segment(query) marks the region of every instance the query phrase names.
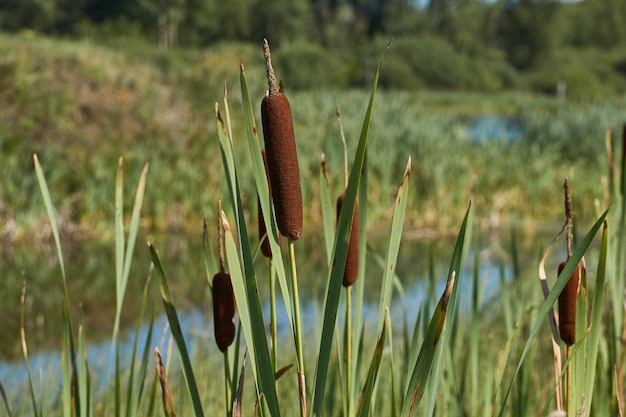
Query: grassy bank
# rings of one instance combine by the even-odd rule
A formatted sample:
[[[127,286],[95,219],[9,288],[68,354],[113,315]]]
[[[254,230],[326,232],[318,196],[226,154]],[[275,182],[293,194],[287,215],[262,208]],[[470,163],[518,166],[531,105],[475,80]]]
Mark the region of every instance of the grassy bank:
[[[113,183],[110,174],[120,154],[125,156],[130,176],[137,176],[144,162],[150,163],[152,173],[146,196],[146,227],[161,230],[178,230],[192,228],[216,203],[216,193],[209,190],[220,189],[218,170],[219,150],[213,127],[214,103],[221,100],[225,81],[233,102],[241,100],[238,83],[232,72],[241,58],[250,70],[252,95],[257,98],[263,95],[262,63],[251,45],[226,45],[209,50],[162,51],[140,43],[102,45],[40,38],[28,33],[17,36],[0,35],[0,50],[4,51],[0,64],[0,148],[2,152],[0,207],[4,237],[12,239],[36,235],[42,219],[38,202],[30,197],[37,191],[30,163],[35,151],[50,170],[48,177],[57,199],[63,229],[83,235],[92,232],[111,237],[103,220],[112,218]],[[407,224],[444,231],[451,225],[448,213],[458,213],[473,195],[479,217],[495,224],[510,220],[554,218],[558,185],[567,174],[581,197],[591,201],[602,196],[597,191],[601,173],[596,167],[604,160],[603,130],[624,120],[626,99],[615,99],[599,102],[564,102],[551,98],[518,94],[486,95],[427,92],[383,92],[379,94],[379,105],[372,121],[372,136],[378,139],[371,145],[369,202],[393,200],[393,178],[402,173],[405,156],[412,155],[415,165],[413,180],[418,191],[413,195]],[[363,113],[367,92],[326,90],[322,87],[318,90],[291,94],[301,173],[307,179],[315,178],[321,152],[326,154],[334,187],[341,183],[341,142],[335,110],[339,105],[350,150],[355,149],[358,132],[358,115]],[[518,117],[525,131],[524,139],[513,143],[494,141],[479,144],[468,140],[464,132],[474,115],[503,114]],[[305,221],[318,225],[320,219],[314,187],[304,186]],[[244,205],[251,215],[255,213],[250,183],[242,182]],[[388,220],[390,212],[372,213],[373,219]],[[232,106],[234,119],[241,117],[240,106]],[[243,126],[235,121],[233,130],[241,135]],[[576,209],[589,214],[588,205]]]

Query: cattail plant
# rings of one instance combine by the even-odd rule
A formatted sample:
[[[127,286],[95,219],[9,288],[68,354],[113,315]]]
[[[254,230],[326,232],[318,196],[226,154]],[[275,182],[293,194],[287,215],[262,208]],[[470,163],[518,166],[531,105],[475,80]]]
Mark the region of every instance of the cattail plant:
[[[263,46],[269,90],[267,96],[262,100],[261,113],[268,169],[278,228],[281,234],[289,239],[289,255],[290,261],[293,304],[293,313],[295,324],[295,337],[298,368],[298,378],[300,393],[301,416],[306,417],[307,413],[306,398],[306,388],[298,287],[294,243],[301,236],[303,220],[302,198],[295,137],[290,106],[286,96],[278,88],[271,62],[271,56],[268,41],[264,40]]]
[[[278,227],[281,234],[293,240],[297,240],[301,236],[303,220],[302,199],[296,145],[290,106],[287,98],[278,88],[272,66],[269,46],[266,39],[264,45],[264,51],[269,89],[268,95],[262,100],[261,113],[269,176],[272,189]]]
[[[236,331],[233,321],[236,305],[230,274],[224,270],[224,257],[221,218],[218,214],[218,235],[219,261],[220,271],[214,275],[212,282],[212,291],[214,322],[214,331],[216,343],[221,352],[225,352],[234,340]],[[218,201],[218,213],[221,213],[221,201]]]
[[[559,324],[559,333],[561,338],[566,345],[570,346],[575,343],[576,335],[576,304],[581,283],[581,270],[582,266],[578,265],[570,277],[565,287],[558,298]],[[569,182],[567,177],[564,184],[564,191],[565,195],[564,200],[566,221],[565,225],[567,245],[567,256],[568,260],[572,255],[572,220],[574,215],[571,198]],[[568,261],[564,261],[558,266],[558,274],[560,274]]]

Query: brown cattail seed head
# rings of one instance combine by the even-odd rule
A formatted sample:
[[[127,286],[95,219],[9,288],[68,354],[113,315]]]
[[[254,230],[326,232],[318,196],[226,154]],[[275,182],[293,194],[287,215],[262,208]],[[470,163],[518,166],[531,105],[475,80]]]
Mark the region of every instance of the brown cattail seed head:
[[[278,227],[281,234],[293,240],[297,240],[302,232],[302,198],[294,131],[290,106],[286,96],[278,89],[271,61],[271,56],[268,41],[264,40],[264,54],[266,65],[269,93],[262,101],[261,112],[264,138],[267,155],[267,162]]]
[[[233,321],[235,313],[235,301],[233,289],[231,281],[230,274],[226,272],[219,272],[214,276],[212,284],[213,311],[214,315],[214,332],[217,346],[223,353],[231,345],[235,337],[235,327]]]
[[[293,240],[297,240],[302,232],[303,214],[301,189],[296,146],[290,106],[286,96],[281,93],[265,96],[262,102],[261,111],[268,169],[276,214],[278,228],[281,234]]]
[[[258,201],[258,229],[259,237],[261,240],[261,252],[265,257],[270,258],[272,254],[271,249],[267,235],[267,231],[261,207],[260,201]],[[262,151],[262,156],[265,168],[266,176],[268,181],[268,185],[270,198],[270,204],[272,201],[272,190],[268,172],[266,152],[264,148]],[[279,246],[281,245],[282,235],[278,234],[278,242]]]
[[[569,346],[574,344],[576,336],[576,306],[577,298],[581,281],[581,266],[578,264],[574,271],[570,277],[565,287],[559,296],[558,301],[559,323],[559,331],[561,339]],[[565,261],[558,266],[558,274],[560,275],[567,262]]]
[[[358,226],[359,222],[358,213],[358,204],[355,204],[354,213],[352,222],[352,226],[349,240],[348,249],[342,284],[345,287],[349,287],[356,281],[358,276],[359,254],[359,231]],[[337,222],[339,219],[344,200],[345,194],[341,194],[337,200]]]

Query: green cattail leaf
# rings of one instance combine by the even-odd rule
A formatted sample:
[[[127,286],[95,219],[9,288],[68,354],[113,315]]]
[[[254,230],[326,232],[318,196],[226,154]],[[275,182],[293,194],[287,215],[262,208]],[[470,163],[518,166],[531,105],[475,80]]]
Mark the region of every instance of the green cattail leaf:
[[[559,275],[550,293],[543,303],[541,308],[538,313],[522,352],[508,388],[504,397],[502,405],[498,415],[503,417],[508,400],[512,391],[515,380],[521,369],[525,359],[529,352],[531,345],[538,333],[542,325],[544,325],[546,317],[563,289],[594,238],[602,225],[608,213],[609,209],[607,209],[596,222],[578,246]]]
[[[452,317],[454,312],[458,282],[456,270],[460,272],[466,238],[466,231],[471,220],[471,204],[466,213],[461,226],[451,261],[446,288],[436,307],[426,330],[425,337],[419,352],[403,402],[401,416],[412,416],[417,410],[416,406],[423,396],[427,383],[431,383],[426,415],[432,415],[434,408],[434,401],[439,383],[442,377],[442,371],[446,350],[449,344],[450,336],[450,326],[446,317]],[[432,368],[432,375],[429,379]]]
[[[149,165],[147,163],[143,168],[137,185],[131,218],[129,229],[128,237],[124,259],[122,282],[122,287],[120,293],[121,300],[118,300],[118,304],[120,309],[125,294],[131,267],[136,240],[138,232],[141,212],[147,179],[148,169]]]
[[[185,340],[183,336],[181,326],[165,273],[163,268],[157,251],[151,243],[148,243],[155,269],[160,282],[161,295],[163,304],[170,326],[171,332],[178,349],[179,357],[182,367],[183,374],[192,402],[196,417],[203,417],[204,415],[197,386]]]
[[[6,394],[5,390],[1,382],[0,383],[0,396],[2,397],[8,417],[12,417],[13,416]],[[37,410],[36,406],[33,410]]]
[[[345,264],[347,257],[347,251],[355,204],[365,158],[370,125],[374,102],[382,61],[382,56],[375,75],[368,106],[363,124],[355,158],[352,167],[345,195],[344,203],[342,212],[339,219],[334,246],[332,267],[329,276],[329,283],[326,296],[322,332],[315,378],[313,409],[313,416],[321,416],[323,404],[334,331]]]
[[[117,311],[121,310],[122,298],[121,292],[123,284],[124,253],[125,243],[123,219],[123,158],[119,156],[116,179],[115,194],[115,233],[116,285],[116,316],[118,315]],[[113,338],[115,343],[117,331],[115,324],[114,327]],[[115,323],[117,323],[119,319],[116,318]]]
[[[387,325],[387,321],[384,320],[379,339],[374,352],[366,380],[361,393],[357,409],[357,417],[365,417],[369,416],[373,393],[381,363],[385,341]]]
[[[72,366],[75,357],[72,346],[71,335],[71,329],[68,317],[69,313],[67,305],[63,304],[63,316],[62,320],[63,326],[63,338],[62,361],[63,387],[62,389],[63,417],[72,417],[72,409],[77,409],[72,403],[72,392],[73,388],[72,379]],[[79,396],[75,395],[75,399]]]
[[[607,250],[608,246],[608,226],[606,222],[604,224],[596,277],[594,291],[595,295],[593,301],[590,322],[591,329],[588,338],[588,343],[586,377],[584,392],[587,397],[588,406],[592,407],[593,392],[599,345],[601,337],[602,321],[602,316],[604,304],[604,291],[606,275]]]
[[[152,264],[144,285],[140,311],[135,332],[135,339],[134,339],[130,365],[130,374],[128,378],[126,416],[133,417],[137,417],[146,377],[147,369],[155,317],[155,310],[153,310],[149,324],[147,337],[143,348],[140,366],[137,377],[139,383],[138,387],[135,387],[135,365],[138,346],[139,335],[142,324],[143,326],[145,309],[148,297],[148,290],[152,275],[153,267]]]
[[[219,270],[217,262],[215,258],[212,246],[210,242],[209,237],[207,222],[205,217],[203,224],[203,252],[204,256],[203,259],[205,268],[206,278],[210,289],[212,286],[212,278]]]
[[[385,321],[385,309],[390,307],[392,295],[393,281],[400,245],[406,207],[410,187],[411,158],[409,157],[403,177],[402,182],[398,190],[389,241],[386,262],[383,275],[382,284],[382,289],[380,295],[378,324],[378,334],[380,334]]]
[[[246,342],[258,391],[262,393],[273,416],[280,416],[276,391],[274,375],[265,333],[265,326],[263,319],[255,276],[244,276],[238,256],[237,249],[231,229],[224,214],[222,213],[224,232],[225,251],[241,324]]]
[[[67,283],[67,279],[62,248],[56,219],[55,210],[50,195],[46,180],[36,154],[33,155],[33,156],[37,179],[44,202],[51,227],[57,251],[57,254],[61,271],[65,302],[67,309],[71,305]],[[73,335],[70,331],[69,337],[70,337],[69,353],[73,359],[75,355],[75,345]],[[74,328],[73,327],[71,315],[66,316],[70,329]]]
[[[63,325],[64,333],[63,340],[64,344],[63,369],[63,388],[62,392],[63,412],[64,417],[71,417],[72,410],[71,399],[71,391],[73,388],[71,381],[71,364],[74,364],[76,355],[74,337],[72,331],[73,327],[71,315],[68,310],[71,305],[67,283],[67,279],[62,248],[54,209],[45,177],[36,154],[33,155],[36,174],[41,193],[43,198],[54,239],[61,271],[64,294],[63,319]],[[78,398],[78,393],[76,393],[74,398]]]
[[[446,287],[436,307],[430,322],[411,377],[407,391],[404,397],[401,416],[414,416],[417,409],[417,405],[423,396],[426,386],[433,364],[438,347],[442,346],[442,336],[445,336],[445,321],[449,303],[453,294],[456,279],[455,277],[456,273],[454,271],[448,280]]]
[[[426,416],[432,416],[434,412],[438,387],[443,375],[444,354],[449,353],[448,349],[451,343],[453,344],[452,335],[452,325],[458,320],[447,320],[444,324],[442,340],[437,349],[435,356],[432,373],[429,383],[431,388],[429,392]],[[473,211],[471,201],[467,210],[458,235],[448,273],[449,277],[457,271],[461,271],[462,262],[467,252],[468,248],[467,242],[471,241],[471,237],[473,218]],[[456,295],[459,279],[456,279],[453,286],[449,302],[448,309],[451,313],[447,316],[455,318],[456,310]],[[445,323],[451,323],[450,327]]]
[[[78,386],[80,409],[80,416],[90,416],[89,411],[90,407],[89,400],[90,396],[89,391],[89,381],[88,383],[89,375],[88,366],[86,358],[86,348],[84,324],[84,319],[82,310],[80,314],[78,333],[78,361],[79,361],[77,378],[78,382]]]
[[[320,191],[320,203],[322,214],[322,219],[325,243],[327,258],[327,264],[330,268],[332,257],[332,252],[335,235],[332,211],[333,213],[333,205],[332,200],[326,167],[326,162],[323,154],[322,154],[319,177]]]
[[[20,316],[20,327],[22,351],[26,367],[27,372],[30,396],[32,406],[35,417],[41,417],[41,411],[37,406],[36,398],[28,354],[25,329],[25,304],[26,284],[24,281],[22,289]],[[5,404],[10,415],[10,411],[8,403],[6,401],[6,395],[1,385],[0,386],[0,392],[5,400]]]
[[[148,168],[147,163],[144,167],[137,185],[127,244],[125,241],[123,219],[123,159],[120,157],[118,161],[118,167],[116,185],[115,223],[116,259],[116,310],[112,338],[112,354],[117,348],[122,308],[130,272],[139,225],[140,216],[146,184]],[[119,399],[117,399],[115,404],[119,404]]]

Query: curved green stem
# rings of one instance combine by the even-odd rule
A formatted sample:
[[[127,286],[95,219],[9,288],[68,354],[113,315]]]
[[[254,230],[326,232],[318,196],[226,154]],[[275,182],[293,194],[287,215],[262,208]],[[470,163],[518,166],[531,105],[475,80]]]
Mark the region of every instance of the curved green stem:
[[[232,417],[232,408],[231,393],[230,386],[231,388],[230,379],[230,374],[228,354],[228,350],[223,351],[224,367],[224,377],[225,395],[226,417]]]
[[[292,295],[294,310],[294,315],[295,337],[298,366],[298,377],[300,392],[300,402],[301,416],[306,417],[307,413],[306,404],[306,395],[305,376],[302,341],[302,335],[300,313],[300,306],[298,292],[297,276],[295,256],[294,241],[289,238],[289,253],[291,272]]]
[[[275,273],[273,265],[271,258],[269,260],[269,276],[270,286],[270,328],[272,344],[272,349],[271,353],[272,365],[274,373],[276,372],[277,366],[277,341],[276,318],[276,309],[275,294],[276,290],[275,281]]]
[[[352,377],[353,379],[352,368],[352,324],[352,286],[347,287],[346,308],[346,342],[345,340],[346,348],[346,382],[347,404],[347,417],[351,416],[352,406],[352,390],[353,384]]]

